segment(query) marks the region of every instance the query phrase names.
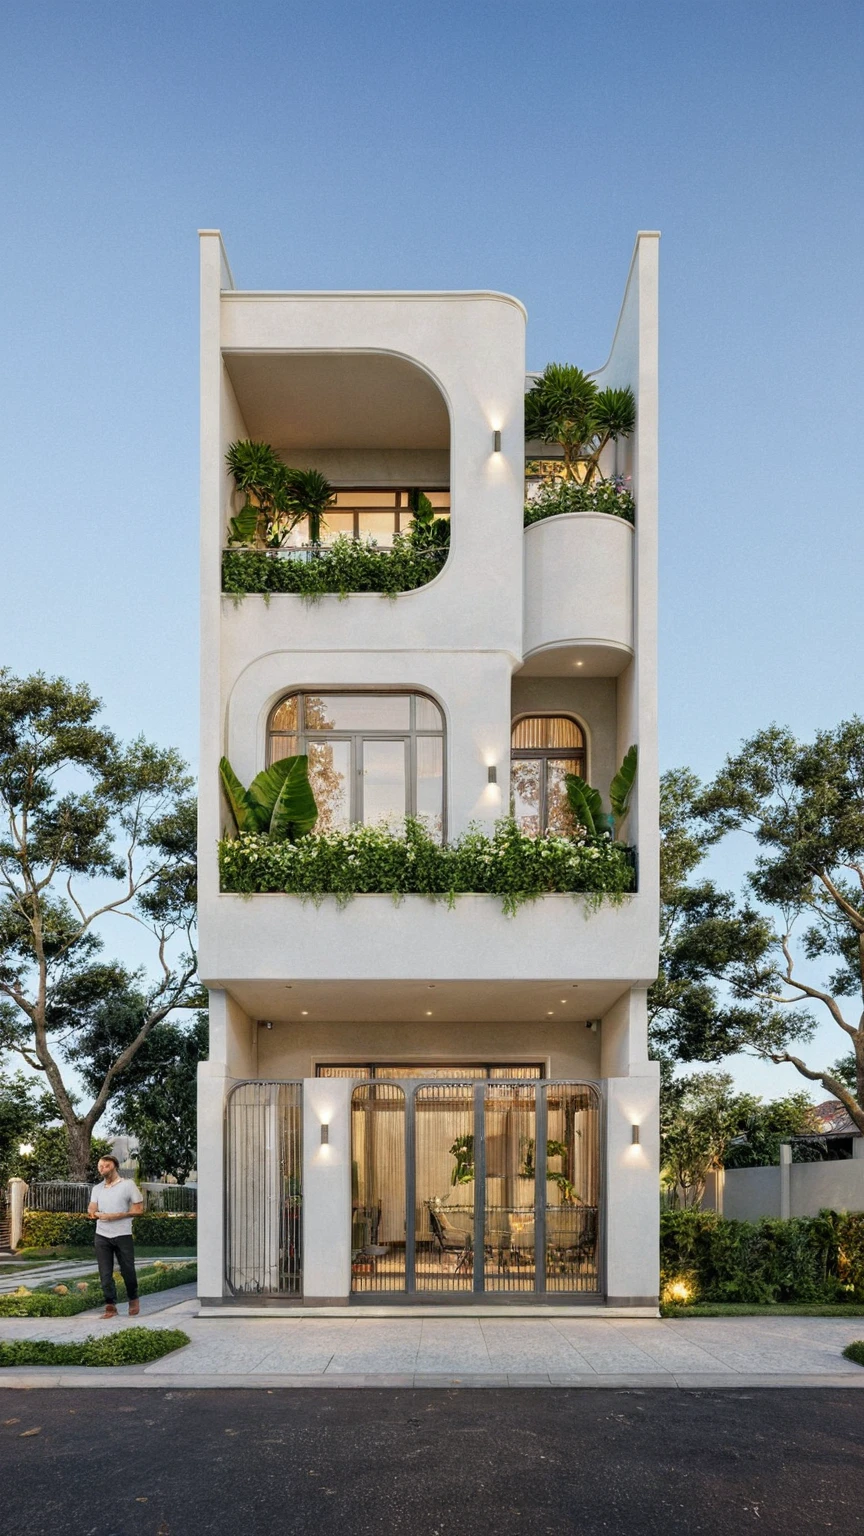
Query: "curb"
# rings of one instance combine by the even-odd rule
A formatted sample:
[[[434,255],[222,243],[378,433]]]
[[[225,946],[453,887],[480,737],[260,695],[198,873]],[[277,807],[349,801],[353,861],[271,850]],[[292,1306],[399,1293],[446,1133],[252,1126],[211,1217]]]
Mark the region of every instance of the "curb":
[[[0,1374],[0,1390],[134,1388],[166,1391],[324,1389],[558,1389],[639,1391],[666,1390],[712,1391],[778,1389],[864,1389],[864,1372],[812,1374],[650,1373],[638,1374],[513,1374],[467,1373],[460,1375],[406,1373],[398,1374],[288,1374],[256,1375],[147,1373],[127,1367],[54,1369],[48,1365],[23,1371],[3,1370]]]

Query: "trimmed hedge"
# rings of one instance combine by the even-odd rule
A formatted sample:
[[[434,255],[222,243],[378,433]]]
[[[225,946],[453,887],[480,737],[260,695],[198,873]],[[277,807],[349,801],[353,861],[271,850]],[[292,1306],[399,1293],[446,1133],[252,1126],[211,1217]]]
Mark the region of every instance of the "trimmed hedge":
[[[29,1293],[23,1283],[19,1290],[25,1294],[15,1293],[0,1295],[0,1317],[71,1316],[103,1304],[102,1292],[96,1274],[58,1286],[37,1288]],[[139,1272],[139,1295],[147,1295],[189,1283],[197,1277],[197,1266],[193,1261],[166,1266],[154,1265]],[[125,1285],[121,1278],[115,1276],[119,1300],[126,1299]]]
[[[24,1340],[0,1343],[0,1367],[31,1365],[74,1365],[115,1367],[152,1361],[190,1343],[188,1334],[176,1329],[152,1329],[136,1327],[98,1338],[90,1335],[83,1341],[71,1343],[57,1343],[46,1340]]]
[[[817,1217],[743,1222],[723,1219],[713,1212],[687,1210],[661,1213],[661,1294],[667,1302],[675,1302],[675,1281],[684,1281],[693,1301],[746,1303],[864,1301],[864,1213],[847,1214],[823,1211]]]
[[[843,1351],[843,1356],[864,1367],[864,1340],[851,1342]]]
[[[96,1223],[85,1215],[24,1210],[21,1247],[45,1248],[57,1246],[78,1246],[93,1249]],[[136,1241],[145,1246],[195,1246],[197,1236],[196,1215],[192,1213],[154,1213],[133,1217],[133,1235]]]

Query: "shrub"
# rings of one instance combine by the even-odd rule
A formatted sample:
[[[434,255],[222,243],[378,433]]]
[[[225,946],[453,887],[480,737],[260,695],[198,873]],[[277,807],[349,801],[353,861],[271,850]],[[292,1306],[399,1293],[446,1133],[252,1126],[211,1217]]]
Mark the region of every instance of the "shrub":
[[[103,1298],[97,1275],[92,1275],[77,1283],[74,1292],[60,1296],[50,1287],[34,1289],[31,1293],[23,1285],[15,1292],[0,1296],[0,1317],[58,1317],[74,1315],[101,1305]],[[193,1262],[170,1265],[154,1265],[139,1272],[139,1295],[146,1295],[189,1283],[197,1277],[197,1265]],[[115,1277],[119,1299],[126,1299],[126,1289],[121,1277]]]
[[[420,822],[407,820],[403,836],[375,826],[353,826],[345,830],[310,835],[293,844],[273,841],[258,834],[244,834],[222,842],[219,847],[221,890],[234,893],[285,892],[319,900],[332,893],[341,903],[360,893],[390,893],[395,899],[412,892],[445,899],[452,905],[459,894],[483,893],[501,896],[504,911],[512,914],[521,903],[552,892],[588,895],[597,906],[605,895],[615,902],[634,889],[632,857],[628,848],[603,836],[580,841],[556,835],[529,837],[510,818],[498,822],[491,837],[474,827],[456,842],[444,845],[435,842]]]
[[[78,1246],[93,1249],[95,1223],[88,1217],[75,1214],[25,1210],[23,1219],[22,1248],[46,1248],[58,1246]],[[146,1246],[196,1246],[196,1217],[194,1213],[154,1213],[133,1217],[133,1235],[136,1241]]]
[[[371,592],[393,597],[427,584],[439,573],[446,559],[447,549],[419,546],[406,535],[396,534],[390,550],[340,537],[309,559],[286,558],[248,549],[226,550],[222,557],[222,591],[229,595],[292,593],[313,600],[328,593],[345,597],[353,593]]]
[[[620,517],[632,524],[635,519],[634,501],[627,482],[620,477],[593,482],[590,486],[555,477],[542,482],[535,496],[526,502],[524,510],[524,526],[558,515],[581,512],[598,512]]]
[[[829,1302],[864,1298],[864,1215],[821,1212],[818,1217],[742,1222],[722,1219],[713,1212],[686,1210],[661,1213],[661,1284],[665,1296],[680,1276],[687,1275],[693,1294],[703,1301],[765,1304],[779,1302]]]
[[[0,1367],[31,1365],[48,1365],[121,1366],[152,1361],[188,1344],[189,1336],[180,1330],[135,1327],[99,1338],[91,1335],[81,1342],[57,1343],[46,1340],[22,1340],[0,1343]]]
[[[860,1340],[851,1342],[843,1351],[843,1356],[864,1367],[864,1340]]]

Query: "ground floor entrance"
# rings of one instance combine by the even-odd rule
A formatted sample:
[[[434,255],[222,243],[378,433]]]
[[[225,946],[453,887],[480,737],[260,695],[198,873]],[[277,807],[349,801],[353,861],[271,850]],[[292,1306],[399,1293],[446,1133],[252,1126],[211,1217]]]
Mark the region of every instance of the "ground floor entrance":
[[[334,1252],[344,1249],[346,1285],[354,1302],[456,1300],[474,1297],[580,1297],[596,1301],[601,1291],[601,1097],[592,1083],[541,1081],[537,1068],[525,1068],[525,1077],[498,1077],[496,1068],[438,1069],[433,1076],[397,1076],[373,1069],[373,1078],[345,1083],[344,1195],[309,1194],[316,1157],[338,1177],[335,1149],[322,1128],[304,1179],[304,1086],[298,1082],[245,1082],[233,1088],[227,1103],[225,1277],[234,1296],[302,1297],[304,1224],[314,1223]]]
[[[594,1299],[601,1289],[600,1095],[586,1083],[437,1077],[432,1080],[374,1081],[355,1085],[351,1101],[352,1216],[351,1293],[357,1300],[401,1296],[424,1300],[471,1295],[579,1294]]]

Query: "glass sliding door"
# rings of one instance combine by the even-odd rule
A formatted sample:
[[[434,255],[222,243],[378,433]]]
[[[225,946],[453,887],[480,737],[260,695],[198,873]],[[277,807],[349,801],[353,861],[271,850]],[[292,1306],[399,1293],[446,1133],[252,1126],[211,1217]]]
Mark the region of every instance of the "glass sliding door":
[[[384,1082],[363,1084],[353,1090],[351,1109],[352,1183],[352,1292],[404,1292],[405,1286],[406,1161],[405,1156],[405,1093],[400,1086]]]
[[[600,1293],[600,1098],[593,1085],[498,1076],[505,1068],[475,1068],[472,1073],[442,1066],[435,1080],[423,1079],[429,1068],[375,1067],[376,1079],[357,1085],[352,1096],[352,1289],[355,1294],[398,1292],[415,1296],[584,1294]]]
[[[599,1258],[600,1178],[599,1098],[592,1087],[576,1083],[549,1084],[547,1091],[547,1147],[545,1241],[546,1291],[551,1292],[597,1292],[600,1288]]]
[[[471,1292],[473,1288],[475,1191],[474,1149],[475,1089],[471,1082],[438,1083],[417,1086],[414,1098],[415,1112],[415,1287],[417,1292]]]
[[[536,1089],[534,1085],[494,1082],[486,1085],[484,1107],[485,1190],[484,1255],[484,1287],[486,1291],[532,1291],[536,1289],[535,1245],[535,1197],[534,1152],[536,1136]]]

